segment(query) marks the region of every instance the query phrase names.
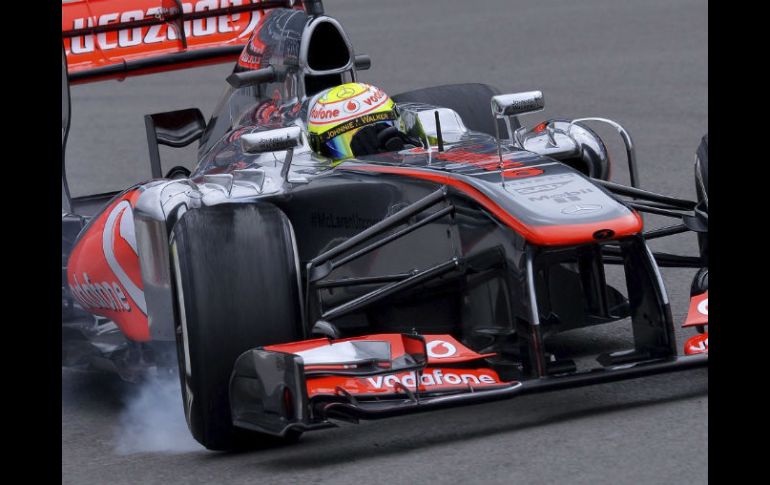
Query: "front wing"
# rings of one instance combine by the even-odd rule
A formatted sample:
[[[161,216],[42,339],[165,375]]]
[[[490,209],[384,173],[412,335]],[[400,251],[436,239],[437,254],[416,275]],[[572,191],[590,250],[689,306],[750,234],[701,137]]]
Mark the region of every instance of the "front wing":
[[[523,394],[596,384],[706,366],[708,362],[708,353],[638,361],[580,372],[573,372],[519,381],[503,379],[487,362],[495,354],[480,354],[469,349],[449,335],[376,334],[367,336],[335,340],[325,338],[252,349],[237,358],[230,380],[230,398],[233,425],[282,437],[292,430],[303,431],[334,426],[334,420],[356,422],[512,398]]]

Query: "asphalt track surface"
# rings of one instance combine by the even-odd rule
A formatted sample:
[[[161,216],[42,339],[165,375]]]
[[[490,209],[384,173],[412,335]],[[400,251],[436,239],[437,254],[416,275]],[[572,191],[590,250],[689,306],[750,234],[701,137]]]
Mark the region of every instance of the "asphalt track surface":
[[[144,412],[159,395],[137,404],[137,388],[110,376],[62,370],[62,483],[455,483],[705,483],[708,471],[708,371],[700,370],[524,397],[514,400],[404,417],[306,434],[296,445],[235,454],[206,452],[185,436],[181,406],[171,405],[141,430],[131,429],[131,412]],[[325,0],[326,12],[340,19],[358,52],[371,54],[374,66],[361,77],[392,94],[431,85],[459,82],[487,82],[507,92],[541,89],[545,94],[547,111],[523,118],[527,124],[551,117],[603,116],[618,120],[630,131],[636,144],[642,188],[693,198],[693,152],[708,127],[707,2],[702,0],[607,0],[515,2],[507,0],[377,1]],[[69,174],[74,195],[119,189],[149,176],[142,114],[196,106],[209,116],[223,87],[228,65],[73,88],[73,122],[68,152]],[[629,339],[626,329],[605,328],[596,333],[581,331],[563,335],[560,344],[593,350]],[[692,270],[663,270],[676,323],[684,319]],[[696,251],[694,236],[683,235],[653,244],[656,250],[687,254]],[[613,179],[627,181],[621,145],[613,139],[609,144],[615,160]],[[174,154],[168,164],[193,164],[193,151]],[[661,226],[659,219],[647,218],[648,225]],[[613,131],[599,130],[610,139]]]

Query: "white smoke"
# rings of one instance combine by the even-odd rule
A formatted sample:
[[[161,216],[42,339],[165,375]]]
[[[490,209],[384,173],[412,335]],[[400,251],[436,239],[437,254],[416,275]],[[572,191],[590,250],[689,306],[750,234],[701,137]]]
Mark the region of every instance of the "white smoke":
[[[142,383],[137,385],[136,391],[128,395],[115,432],[115,451],[119,454],[127,454],[151,452],[181,453],[205,449],[191,436],[185,419],[178,375],[174,373],[149,377]]]

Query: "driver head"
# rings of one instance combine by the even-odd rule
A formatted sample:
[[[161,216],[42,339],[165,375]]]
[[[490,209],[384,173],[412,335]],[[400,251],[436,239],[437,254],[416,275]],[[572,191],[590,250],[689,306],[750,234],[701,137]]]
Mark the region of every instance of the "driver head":
[[[308,112],[308,129],[310,145],[316,153],[337,161],[378,152],[377,147],[353,138],[367,127],[371,131],[380,132],[391,127],[395,131],[395,121],[398,117],[396,106],[392,99],[381,89],[365,83],[347,83],[322,91],[310,101]]]

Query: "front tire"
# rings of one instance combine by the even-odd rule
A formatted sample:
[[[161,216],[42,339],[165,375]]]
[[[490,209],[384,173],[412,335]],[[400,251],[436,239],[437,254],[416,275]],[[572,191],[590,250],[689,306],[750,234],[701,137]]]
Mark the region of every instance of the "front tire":
[[[174,226],[171,239],[171,252],[177,298],[176,309],[177,344],[184,408],[190,430],[195,439],[208,449],[221,450],[267,444],[276,440],[271,437],[232,426],[229,398],[229,379],[235,360],[244,352],[254,347],[300,340],[303,336],[297,264],[291,225],[285,214],[271,204],[226,204],[187,211]]]

